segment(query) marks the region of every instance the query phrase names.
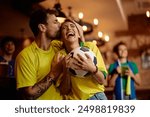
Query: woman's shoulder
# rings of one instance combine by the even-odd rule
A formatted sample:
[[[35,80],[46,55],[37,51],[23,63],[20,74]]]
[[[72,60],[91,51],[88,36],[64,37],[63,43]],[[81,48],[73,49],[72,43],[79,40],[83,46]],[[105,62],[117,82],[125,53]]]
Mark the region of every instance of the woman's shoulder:
[[[92,47],[96,46],[96,44],[92,42],[88,41],[86,42],[84,42],[84,46],[88,46]]]
[[[84,42],[84,46],[89,48],[93,51],[98,49],[97,45],[95,43],[91,42]]]

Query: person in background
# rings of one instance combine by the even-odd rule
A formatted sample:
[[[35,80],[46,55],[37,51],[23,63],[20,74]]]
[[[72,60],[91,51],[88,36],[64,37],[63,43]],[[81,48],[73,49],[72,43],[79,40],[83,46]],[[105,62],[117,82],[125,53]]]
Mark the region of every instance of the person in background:
[[[12,57],[14,57],[15,47],[15,39],[13,37],[9,36],[5,36],[1,41],[1,45],[2,55],[0,57],[0,64],[8,64],[8,77],[10,78],[14,78],[14,71],[15,59]]]
[[[122,42],[120,42],[114,47],[113,51],[117,54],[118,59],[113,63],[110,66],[108,71],[109,73],[108,77],[109,85],[110,86],[114,87],[114,99],[119,100],[133,100],[137,99],[136,94],[135,84],[140,85],[141,83],[141,79],[139,73],[138,68],[135,62],[129,61],[128,58],[128,52],[126,44]]]
[[[74,21],[70,19],[68,19],[62,24],[61,29],[61,37],[63,42],[64,48],[56,54],[55,58],[58,58],[58,56],[65,56],[64,60],[63,58],[63,63],[61,67],[63,70],[63,72],[59,78],[56,83],[56,86],[59,87],[60,91],[64,98],[64,99],[79,100],[105,100],[108,98],[105,96],[104,89],[104,85],[107,72],[101,55],[99,50],[95,44],[91,42],[84,42],[83,45],[89,48],[95,53],[97,60],[97,65],[94,65],[90,56],[86,54],[87,59],[86,59],[79,55],[77,58],[71,58],[71,54],[69,54],[72,50],[78,47],[80,47],[80,45],[79,45],[82,40],[81,39],[82,37],[79,32],[80,32],[76,26]],[[78,70],[85,70],[89,72],[90,74],[84,77],[85,78],[77,76],[79,77],[73,75],[69,72],[69,68],[74,68]],[[57,62],[57,59],[54,59],[54,63]]]

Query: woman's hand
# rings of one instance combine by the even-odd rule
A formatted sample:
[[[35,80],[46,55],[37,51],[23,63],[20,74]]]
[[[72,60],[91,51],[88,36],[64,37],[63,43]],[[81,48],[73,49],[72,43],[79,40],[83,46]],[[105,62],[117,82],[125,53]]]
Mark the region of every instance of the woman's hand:
[[[73,64],[75,65],[75,69],[79,70],[83,70],[93,73],[96,69],[95,65],[92,60],[90,56],[89,55],[85,53],[86,58],[83,57],[79,54],[76,55],[78,56],[74,58],[74,63]]]

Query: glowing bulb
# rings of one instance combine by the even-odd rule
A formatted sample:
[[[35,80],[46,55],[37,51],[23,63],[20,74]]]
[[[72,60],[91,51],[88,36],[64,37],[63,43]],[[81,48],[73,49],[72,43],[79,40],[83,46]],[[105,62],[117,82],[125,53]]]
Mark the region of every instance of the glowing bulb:
[[[102,38],[103,34],[100,30],[98,33],[98,37],[101,38]]]
[[[96,25],[97,26],[99,22],[97,18],[94,18],[93,22],[95,26]]]
[[[150,12],[148,11],[146,11],[146,15],[149,19],[150,15]]]
[[[81,12],[79,12],[78,17],[79,15],[79,19],[83,19],[83,13]]]
[[[106,36],[104,38],[107,43],[110,39],[108,35],[104,35]]]
[[[57,20],[62,24],[65,20],[66,18],[61,17],[57,17]]]
[[[82,27],[83,31],[87,31],[87,26],[83,25]]]
[[[97,44],[97,41],[95,40],[91,41],[95,44]]]

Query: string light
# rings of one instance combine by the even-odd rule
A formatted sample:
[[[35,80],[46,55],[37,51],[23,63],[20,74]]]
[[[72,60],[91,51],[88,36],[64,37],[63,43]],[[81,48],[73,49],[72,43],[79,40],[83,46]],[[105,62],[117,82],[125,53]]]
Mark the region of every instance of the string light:
[[[110,39],[108,35],[104,35],[106,36],[104,38],[107,43]]]
[[[98,33],[98,37],[101,38],[103,37],[103,34],[100,30]]]
[[[149,19],[150,15],[150,12],[148,11],[146,11],[146,15]]]
[[[95,19],[94,17],[93,22],[96,27],[99,23],[98,19],[96,18]]]
[[[84,17],[83,12],[79,12],[78,17],[80,18],[78,19],[83,19],[83,15]]]

